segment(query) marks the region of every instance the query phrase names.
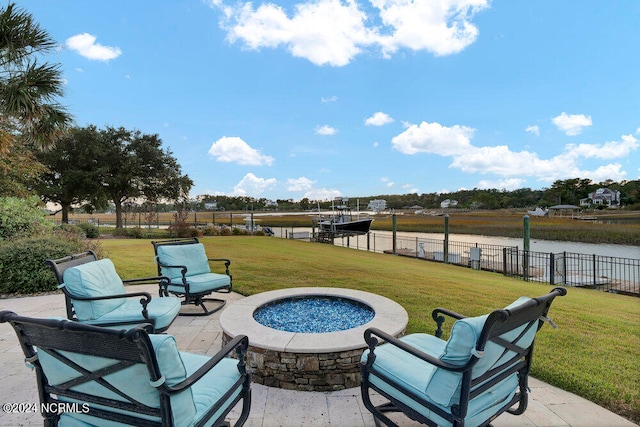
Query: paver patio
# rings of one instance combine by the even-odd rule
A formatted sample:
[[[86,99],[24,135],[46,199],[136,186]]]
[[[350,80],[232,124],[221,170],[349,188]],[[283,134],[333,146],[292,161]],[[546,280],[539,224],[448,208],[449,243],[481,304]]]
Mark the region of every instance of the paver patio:
[[[373,418],[363,405],[358,387],[335,392],[309,392],[291,391],[254,384],[250,417],[245,425],[255,427],[290,427],[298,426],[347,427],[374,426]],[[531,392],[529,406],[524,415],[518,416],[504,414],[492,423],[497,427],[517,426],[528,427],[570,427],[636,426],[631,422],[583,398],[531,378],[530,383]],[[13,330],[8,324],[1,324],[0,332],[0,403],[37,403],[36,383],[33,372],[23,364],[23,355]],[[221,348],[222,336],[218,313],[205,317],[178,317],[167,333],[175,336],[181,350],[213,356]],[[20,298],[0,299],[0,310],[10,310],[24,316],[39,317],[65,317],[64,298],[62,294]],[[42,416],[38,413],[2,414],[0,416],[0,426],[27,426],[42,425]],[[416,426],[420,424],[407,421],[401,414],[394,417],[401,426]],[[230,303],[243,297],[237,293],[221,294]],[[138,288],[157,294],[155,286],[141,286]],[[231,415],[239,416],[239,407]]]

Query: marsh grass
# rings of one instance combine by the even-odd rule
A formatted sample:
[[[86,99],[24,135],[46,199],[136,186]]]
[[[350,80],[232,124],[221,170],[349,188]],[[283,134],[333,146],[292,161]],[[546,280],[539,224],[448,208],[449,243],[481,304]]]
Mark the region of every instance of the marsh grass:
[[[327,245],[272,238],[247,236],[201,238],[209,257],[230,257],[235,290],[246,295],[277,289],[302,286],[346,287],[380,294],[401,304],[409,314],[408,332],[434,332],[435,326],[430,312],[439,305],[469,316],[479,315],[508,304],[522,295],[535,296],[549,292],[552,286],[520,281],[497,274],[408,258],[361,251]],[[586,398],[636,422],[640,421],[640,301],[636,298],[569,287],[567,296],[556,299],[549,315],[559,327],[556,331],[547,325],[538,334],[532,371],[534,377]],[[106,256],[112,259],[123,278],[156,275],[151,240],[114,239],[102,241]]]
[[[530,217],[530,236],[534,239],[570,241],[577,242],[640,245],[640,215],[636,212],[631,214],[623,213],[610,214],[600,216],[601,220],[595,221],[578,220],[567,217]],[[520,211],[500,210],[502,211],[454,211],[449,214],[449,233],[454,234],[469,234],[510,237],[522,237],[524,212]],[[440,233],[444,233],[444,220],[443,216],[417,215],[404,213],[396,216],[397,231]],[[258,224],[276,227],[312,227],[313,212],[299,215],[257,216]],[[200,212],[191,214],[187,221],[191,223],[197,221],[203,225],[214,220],[218,224],[244,225],[247,214],[243,212],[223,213]],[[371,230],[392,230],[392,216],[387,214],[375,215]],[[115,222],[115,215],[103,214],[74,214],[69,218],[80,221],[95,218],[111,223]],[[171,213],[160,213],[158,219],[163,224],[168,224],[173,218]],[[151,233],[153,229],[149,229],[143,220],[140,227],[144,233]],[[138,220],[130,217],[128,224],[138,225]],[[627,220],[616,222],[616,218],[622,218]]]

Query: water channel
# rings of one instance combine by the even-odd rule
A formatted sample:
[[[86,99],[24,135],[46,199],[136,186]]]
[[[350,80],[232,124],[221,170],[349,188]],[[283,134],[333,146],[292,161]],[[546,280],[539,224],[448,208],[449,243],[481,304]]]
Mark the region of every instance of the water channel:
[[[552,253],[568,252],[635,259],[640,259],[640,246],[627,245],[586,243],[532,239],[530,243],[530,250],[535,252]],[[449,234],[449,242],[462,242],[495,245],[507,247],[516,246],[523,249],[523,239],[493,236],[462,234]],[[376,247],[369,250],[380,252],[392,249],[392,231],[375,230],[370,232],[372,241],[376,241]],[[431,239],[444,240],[444,233],[396,232],[397,239],[403,241],[411,241],[417,239]],[[276,237],[286,238],[292,235],[297,236],[311,235],[312,228],[301,227],[289,228],[272,227]],[[367,236],[356,236],[350,238],[348,247],[367,250]],[[334,243],[339,246],[346,246],[346,239],[337,238]]]

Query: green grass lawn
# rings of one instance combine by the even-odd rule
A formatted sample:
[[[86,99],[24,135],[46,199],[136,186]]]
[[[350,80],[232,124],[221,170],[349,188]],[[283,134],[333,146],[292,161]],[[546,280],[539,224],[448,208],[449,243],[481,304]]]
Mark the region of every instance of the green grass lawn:
[[[231,269],[235,291],[247,295],[276,289],[304,286],[319,286],[351,288],[380,294],[401,304],[409,314],[408,332],[433,332],[435,328],[430,312],[440,306],[471,316],[484,314],[493,309],[503,307],[522,295],[535,296],[547,293],[552,289],[550,285],[526,282],[497,274],[408,258],[367,252],[327,245],[274,238],[246,236],[202,237],[209,257],[226,257],[232,260]],[[541,380],[584,397],[636,422],[640,421],[640,299],[585,289],[569,288],[567,296],[555,299],[549,315],[559,327],[556,331],[546,324],[537,336],[532,375]],[[122,278],[156,275],[151,240],[114,239],[101,241],[105,256],[112,259]]]

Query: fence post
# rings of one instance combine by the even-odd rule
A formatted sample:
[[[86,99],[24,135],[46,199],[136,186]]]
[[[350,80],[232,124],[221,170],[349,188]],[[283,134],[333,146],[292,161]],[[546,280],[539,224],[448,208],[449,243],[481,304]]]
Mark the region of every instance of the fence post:
[[[503,275],[508,275],[507,272],[507,248],[505,247],[504,246],[502,250],[503,254]]]
[[[555,284],[555,257],[554,253],[550,253],[549,256],[549,273],[550,283],[551,285]]]
[[[524,237],[523,246],[523,279],[528,282],[529,274],[529,259],[528,257],[530,249],[530,219],[528,215],[525,215],[523,218]]]
[[[593,276],[593,288],[596,289],[597,289],[597,269],[596,254],[593,254],[592,256]]]
[[[444,219],[444,232],[443,253],[443,261],[446,265],[448,263],[449,235],[449,214],[445,214]]]
[[[395,256],[396,254],[396,216],[395,211],[392,216],[392,252]]]

